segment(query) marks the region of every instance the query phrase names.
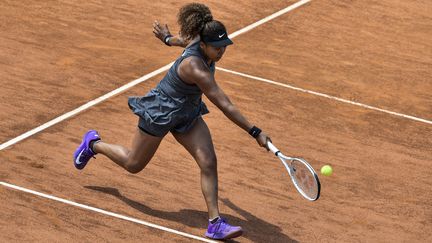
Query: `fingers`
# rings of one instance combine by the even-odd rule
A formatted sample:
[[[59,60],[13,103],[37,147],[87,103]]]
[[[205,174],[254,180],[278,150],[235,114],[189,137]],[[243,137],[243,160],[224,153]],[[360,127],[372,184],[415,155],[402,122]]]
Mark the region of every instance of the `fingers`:
[[[266,139],[266,144],[268,140],[270,142],[272,143],[272,142],[271,138],[267,136]]]
[[[168,35],[170,35],[169,28],[168,30],[168,25],[166,24],[161,25],[156,19],[153,23],[153,32],[156,37],[163,41],[164,41],[164,38]]]
[[[267,151],[270,151],[269,147],[267,145],[267,139],[265,143],[263,146]]]
[[[153,28],[158,30],[159,31],[169,31],[168,25],[167,24],[163,25],[161,25],[156,19],[153,24]]]
[[[261,144],[260,142],[260,146],[264,148],[268,151],[269,151],[269,149],[266,143]]]
[[[258,144],[259,144],[260,147],[264,147],[268,152],[269,150],[269,149],[267,145],[268,142],[272,142],[271,138],[266,135],[267,134],[261,133],[257,139],[256,139]]]
[[[160,24],[156,19],[153,23],[153,29],[152,33],[153,32],[155,36],[156,37],[162,40],[161,38],[163,37],[162,35],[162,31],[160,25]]]
[[[159,23],[156,19],[153,24],[153,33],[158,34],[161,32],[161,28]]]

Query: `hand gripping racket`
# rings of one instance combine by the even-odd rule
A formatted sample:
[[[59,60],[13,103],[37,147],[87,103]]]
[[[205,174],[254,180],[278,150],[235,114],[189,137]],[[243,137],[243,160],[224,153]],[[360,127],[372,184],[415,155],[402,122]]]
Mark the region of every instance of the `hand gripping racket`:
[[[316,173],[312,167],[307,161],[301,158],[288,157],[284,155],[268,140],[267,145],[268,149],[278,157],[282,162],[288,172],[293,183],[296,188],[301,195],[305,198],[311,201],[315,201],[319,198],[320,194],[320,184],[319,179]]]

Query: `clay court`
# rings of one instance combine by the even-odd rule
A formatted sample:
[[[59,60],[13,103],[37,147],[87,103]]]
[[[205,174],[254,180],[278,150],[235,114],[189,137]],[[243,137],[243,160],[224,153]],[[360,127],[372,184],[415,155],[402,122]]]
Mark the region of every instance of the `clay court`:
[[[308,202],[295,190],[284,167],[272,154],[259,147],[251,137],[231,122],[208,100],[204,99],[211,113],[203,117],[211,130],[218,159],[220,208],[223,215],[233,224],[242,226],[246,233],[230,242],[431,242],[432,220],[432,2],[424,0],[412,1],[370,0],[313,0],[300,6],[234,37],[222,60],[217,64],[216,81],[251,122],[259,125],[285,154],[304,157],[317,170],[329,163],[335,171],[331,177],[320,176],[322,188],[320,200]],[[176,59],[182,52],[182,48],[165,46],[152,34],[152,24],[155,19],[168,24],[172,33],[177,33],[176,16],[178,9],[189,1],[82,1],[18,1],[7,0],[0,2],[0,144],[0,242],[198,242],[206,230],[207,209],[201,193],[199,169],[192,157],[170,134],[166,136],[150,164],[139,174],[130,174],[103,156],[98,156],[81,172],[73,167],[72,154],[87,129],[97,129],[106,142],[130,145],[138,119],[127,107],[127,97],[146,94],[165,74],[163,67]],[[296,3],[296,1],[257,0],[217,1],[206,1],[216,19],[223,21],[231,34]],[[141,77],[142,82],[72,115],[51,124],[47,123],[123,86]],[[12,185],[131,218],[126,220],[16,189]],[[45,128],[19,140],[19,136],[46,124]],[[177,232],[146,226],[143,221],[168,228]]]

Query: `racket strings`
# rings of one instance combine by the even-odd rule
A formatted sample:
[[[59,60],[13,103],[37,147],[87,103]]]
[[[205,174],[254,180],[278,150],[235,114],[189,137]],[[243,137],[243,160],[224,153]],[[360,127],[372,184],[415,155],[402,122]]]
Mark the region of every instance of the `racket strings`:
[[[296,160],[292,160],[291,162],[293,181],[297,188],[301,191],[308,197],[311,199],[317,198],[319,195],[319,186],[316,178],[314,172],[309,169],[303,162]]]

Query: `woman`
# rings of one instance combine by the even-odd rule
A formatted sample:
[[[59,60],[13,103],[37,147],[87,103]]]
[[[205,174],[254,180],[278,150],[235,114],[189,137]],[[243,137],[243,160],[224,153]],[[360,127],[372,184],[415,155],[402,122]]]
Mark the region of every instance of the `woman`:
[[[268,138],[259,128],[252,126],[232,103],[216,82],[214,78],[215,63],[221,59],[228,45],[234,44],[229,38],[225,28],[221,22],[214,20],[208,7],[202,4],[193,3],[183,6],[180,10],[178,16],[178,22],[181,28],[179,35],[174,37],[170,34],[167,26],[162,27],[155,21],[153,33],[166,44],[185,47],[183,54],[178,58],[165,76],[156,87],[143,97],[130,97],[128,101],[129,107],[139,118],[138,127],[135,133],[131,149],[118,145],[102,142],[97,131],[91,130],[86,133],[81,144],[74,153],[74,163],[76,168],[83,169],[92,156],[99,154],[103,154],[131,173],[137,173],[144,169],[153,156],[163,138],[170,131],[177,141],[184,146],[196,161],[201,171],[201,187],[207,205],[209,217],[209,224],[205,236],[214,239],[228,239],[242,235],[241,227],[229,225],[225,219],[219,217],[218,196],[217,161],[209,129],[201,116],[209,112],[201,99],[203,93],[232,121],[255,138],[260,146],[265,147]]]

